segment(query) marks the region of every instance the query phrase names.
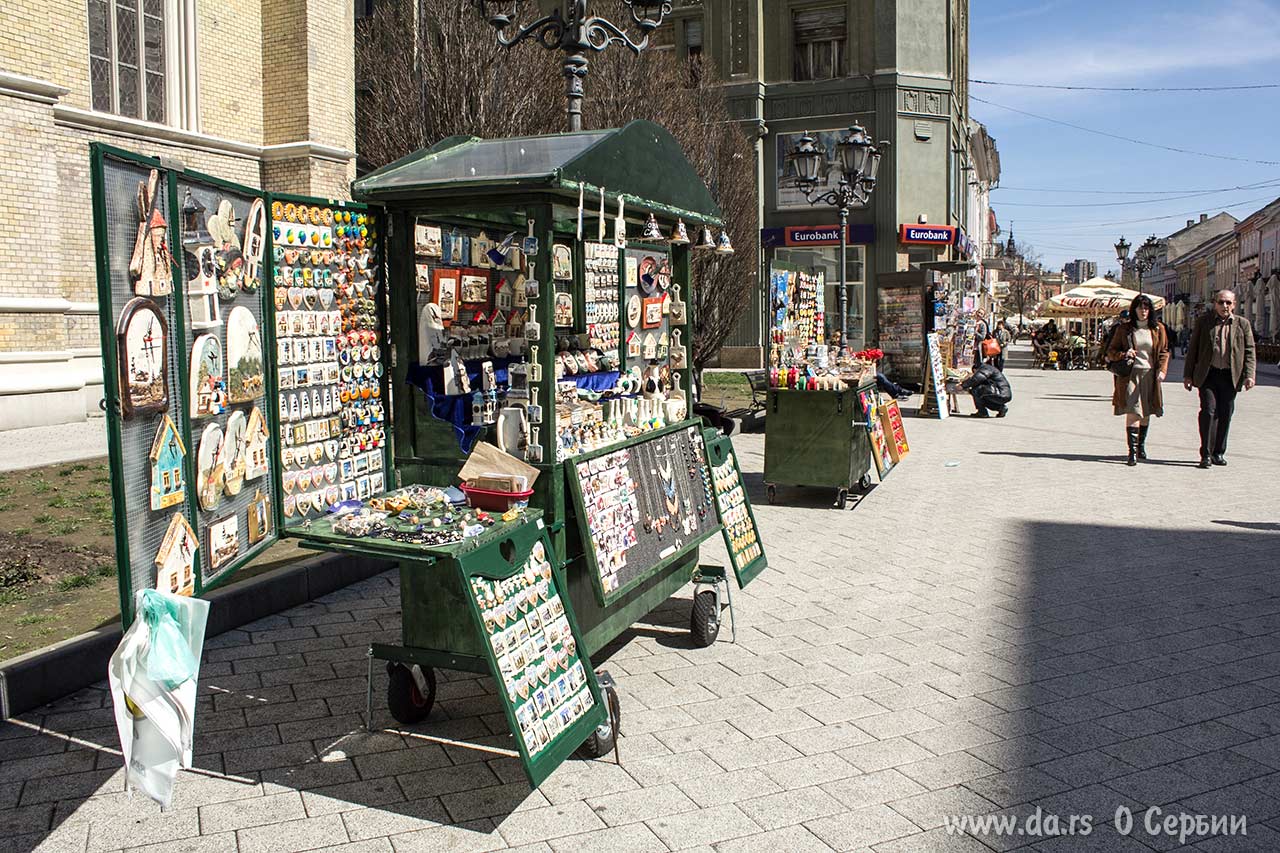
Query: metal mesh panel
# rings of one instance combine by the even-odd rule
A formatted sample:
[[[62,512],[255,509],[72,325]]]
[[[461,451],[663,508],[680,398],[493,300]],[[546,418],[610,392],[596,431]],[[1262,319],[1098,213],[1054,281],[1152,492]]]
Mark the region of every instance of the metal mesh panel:
[[[253,293],[233,289],[234,298],[226,299],[216,294],[221,321],[215,325],[200,323],[202,312],[196,304],[203,298],[186,287],[189,308],[186,314],[185,342],[190,349],[201,335],[216,335],[222,347],[223,375],[229,400],[222,412],[204,416],[189,408],[191,429],[189,449],[197,469],[202,435],[210,424],[218,424],[226,435],[229,424],[238,411],[248,424],[254,406],[258,407],[270,431],[267,395],[266,371],[274,360],[274,353],[267,352],[265,324],[268,320],[265,303],[271,291],[270,283],[263,280],[268,267],[261,267],[259,288]],[[216,506],[206,510],[197,503],[197,522],[194,526],[200,537],[199,563],[202,583],[207,586],[269,545],[276,538],[270,535],[253,546],[249,545],[250,517],[258,492],[270,500],[274,492],[273,473],[270,466],[261,478],[245,481],[237,495],[220,491]],[[247,308],[257,325],[263,383],[251,400],[233,402],[237,397],[232,371],[228,321],[237,307]],[[203,223],[216,214],[224,201],[230,202],[234,215],[232,222],[238,244],[243,246],[248,216],[254,197],[183,178],[178,179],[179,204],[186,204],[187,193],[206,210],[197,218]],[[210,526],[233,516],[237,521],[238,548],[234,554],[228,554],[215,569]],[[196,279],[199,273],[199,262],[185,241],[182,256],[184,283]],[[190,372],[197,376],[196,353],[190,350],[183,355],[190,360]],[[234,447],[228,446],[222,458],[230,465]],[[192,235],[184,231],[184,240]]]
[[[124,497],[123,520],[127,527],[129,583],[130,591],[154,587],[156,580],[156,556],[173,514],[186,510],[186,503],[155,511],[150,510],[151,471],[149,458],[152,442],[164,418],[164,412],[121,419],[121,442],[119,455],[113,455],[113,477],[123,484]],[[103,163],[104,202],[111,303],[109,307],[113,330],[118,330],[122,312],[135,295],[128,268],[138,230],[137,198],[139,182],[147,182],[150,169],[108,158]],[[181,429],[181,413],[186,402],[179,366],[179,341],[175,313],[175,295],[151,297],[161,309],[168,326],[165,344],[165,375],[168,391],[168,414]],[[167,186],[163,171],[155,205],[172,228],[175,220],[168,208]],[[104,370],[119,377],[119,363],[104,364]]]

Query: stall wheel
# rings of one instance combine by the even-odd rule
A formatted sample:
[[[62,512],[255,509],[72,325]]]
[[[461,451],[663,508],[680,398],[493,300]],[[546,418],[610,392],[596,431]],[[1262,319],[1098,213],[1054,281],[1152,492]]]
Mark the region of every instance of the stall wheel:
[[[608,713],[608,717],[583,743],[578,750],[578,754],[585,758],[593,759],[601,757],[615,749],[620,721],[620,702],[612,681],[601,679],[600,684]]]
[[[834,504],[834,508],[841,510],[845,509],[847,505],[848,495],[848,490],[841,487],[838,491]]]
[[[776,495],[776,489],[774,484],[767,484],[767,495],[768,501],[771,505],[775,503]]]
[[[865,492],[872,486],[872,480],[870,474],[863,474],[858,483],[860,489]]]
[[[388,667],[388,707],[392,717],[400,723],[407,725],[415,724],[427,718],[434,704],[437,686],[434,671],[431,667],[415,667],[421,674],[421,685],[410,667],[400,664],[390,663]]]
[[[714,588],[696,592],[691,612],[690,632],[694,646],[704,648],[713,644],[717,638],[721,623],[719,598]]]

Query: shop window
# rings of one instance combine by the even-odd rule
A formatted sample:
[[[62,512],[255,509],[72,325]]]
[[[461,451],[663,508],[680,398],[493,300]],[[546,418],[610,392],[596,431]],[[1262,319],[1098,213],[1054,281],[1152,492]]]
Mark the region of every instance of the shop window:
[[[675,47],[675,24],[669,16],[656,28],[650,33],[648,45],[646,50],[653,51],[673,51]]]
[[[694,18],[686,21],[684,27],[684,44],[686,55],[689,60],[698,60],[702,57],[704,24],[702,18]]]
[[[372,17],[374,13],[374,0],[354,0],[355,19],[359,20]]]
[[[91,103],[95,110],[164,124],[169,118],[170,56],[167,34],[168,0],[88,0]]]
[[[811,9],[799,9],[792,12],[793,54],[793,78],[798,81],[823,80],[844,76],[846,36],[846,11],[844,6]]]

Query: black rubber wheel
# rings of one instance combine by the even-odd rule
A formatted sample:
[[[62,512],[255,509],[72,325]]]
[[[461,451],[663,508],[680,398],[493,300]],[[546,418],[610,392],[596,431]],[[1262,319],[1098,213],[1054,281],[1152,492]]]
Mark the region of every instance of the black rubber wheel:
[[[860,489],[864,491],[868,490],[872,484],[872,480],[870,474],[864,474],[860,479],[858,484]]]
[[[767,495],[768,501],[771,505],[775,503],[776,493],[776,487],[772,484],[767,484]]]
[[[603,689],[604,697],[609,716],[583,743],[577,751],[580,756],[590,759],[600,758],[614,749],[617,733],[616,724],[620,722],[620,703],[615,689],[610,685],[606,685]]]
[[[425,720],[433,707],[436,695],[436,680],[433,668],[427,667],[423,670],[428,689],[427,695],[423,696],[409,668],[400,664],[388,664],[389,679],[387,693],[389,712],[396,721],[408,726]]]
[[[716,593],[711,590],[705,590],[695,594],[691,612],[690,633],[695,646],[705,648],[713,644],[717,638],[720,627],[720,615]]]
[[[847,505],[848,495],[847,489],[839,489],[834,506],[834,507],[840,510],[845,509]]]

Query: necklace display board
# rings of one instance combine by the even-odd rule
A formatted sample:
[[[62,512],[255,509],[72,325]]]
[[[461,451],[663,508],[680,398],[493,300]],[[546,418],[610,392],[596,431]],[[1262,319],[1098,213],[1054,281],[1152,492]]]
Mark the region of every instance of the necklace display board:
[[[680,425],[621,447],[574,460],[565,470],[577,510],[582,546],[602,604],[607,604],[631,590],[657,570],[692,551],[720,527],[701,433],[695,425]]]
[[[723,537],[739,586],[744,587],[767,567],[767,560],[752,508],[746,492],[731,440],[721,434],[704,433],[709,472],[716,497],[717,512],[723,526]]]

